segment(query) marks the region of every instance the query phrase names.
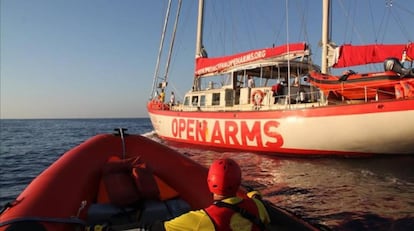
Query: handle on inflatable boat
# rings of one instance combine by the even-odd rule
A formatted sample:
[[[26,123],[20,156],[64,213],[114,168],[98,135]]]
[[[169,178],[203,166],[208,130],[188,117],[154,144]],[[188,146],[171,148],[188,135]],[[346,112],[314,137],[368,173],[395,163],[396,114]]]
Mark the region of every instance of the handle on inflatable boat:
[[[128,129],[124,128],[117,128],[113,130],[117,132],[118,133],[114,135],[119,135],[121,137],[122,145],[122,159],[125,159],[126,153],[125,142],[124,137],[127,135],[126,132]]]
[[[81,203],[77,213],[76,217],[79,218],[81,211],[86,207],[87,203],[86,199],[85,201],[84,199]]]

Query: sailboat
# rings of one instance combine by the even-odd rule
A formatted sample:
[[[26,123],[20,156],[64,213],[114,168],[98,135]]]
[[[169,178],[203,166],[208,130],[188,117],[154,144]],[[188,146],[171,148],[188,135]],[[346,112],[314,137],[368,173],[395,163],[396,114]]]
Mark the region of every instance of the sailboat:
[[[323,4],[322,59],[322,67],[317,66],[311,62],[309,45],[305,43],[290,43],[273,47],[253,50],[221,57],[208,57],[204,49],[202,32],[203,23],[204,1],[200,0],[197,33],[195,68],[193,86],[185,95],[182,103],[165,103],[163,98],[153,97],[148,102],[147,109],[155,131],[159,137],[168,141],[200,146],[236,150],[249,151],[271,155],[320,156],[336,155],[341,156],[353,156],[381,154],[414,154],[414,97],[408,93],[400,97],[395,97],[396,82],[391,83],[394,96],[385,97],[376,91],[354,92],[331,97],[323,86],[316,84],[315,77],[330,78],[326,74],[328,70],[328,36],[329,0],[324,0]],[[400,86],[407,86],[400,81],[413,79],[402,77],[394,68],[383,71],[390,80],[399,82]],[[226,77],[227,81],[218,86],[211,80],[216,76]],[[154,85],[164,94],[167,84],[166,80]],[[252,80],[261,85],[250,85]],[[342,93],[337,88],[332,94]],[[372,73],[370,77],[377,76]]]

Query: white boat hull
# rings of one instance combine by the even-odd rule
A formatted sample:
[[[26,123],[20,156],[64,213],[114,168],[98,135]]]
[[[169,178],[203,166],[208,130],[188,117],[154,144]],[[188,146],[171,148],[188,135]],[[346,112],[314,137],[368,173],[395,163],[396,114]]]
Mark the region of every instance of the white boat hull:
[[[156,110],[148,108],[149,114],[156,133],[163,139],[173,141],[197,145],[239,150],[261,152],[272,154],[321,155],[348,155],[381,154],[414,154],[414,99],[406,100],[335,106],[329,106],[291,110],[256,111],[244,112],[233,111],[229,112],[187,112],[167,110]]]

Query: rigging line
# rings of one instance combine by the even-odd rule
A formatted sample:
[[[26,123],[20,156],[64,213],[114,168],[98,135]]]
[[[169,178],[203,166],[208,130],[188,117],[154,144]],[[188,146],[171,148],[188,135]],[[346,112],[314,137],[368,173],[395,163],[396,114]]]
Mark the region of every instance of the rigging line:
[[[304,10],[306,9],[309,9],[309,3],[308,0],[302,9],[303,10],[302,13],[303,13],[302,22],[304,40],[307,41],[311,40],[309,38],[308,28],[306,26],[307,24],[305,23],[309,20],[305,20],[308,18],[308,10]]]
[[[308,5],[302,4],[294,4],[298,7],[297,8],[296,12],[299,12],[299,14],[298,18],[300,18],[300,24],[299,28],[300,28],[298,35],[298,40],[301,40],[302,36],[302,32],[303,33],[303,37],[305,41],[309,41],[308,40],[307,34],[308,35],[306,28],[306,19],[308,15],[308,10],[305,9],[309,9]]]
[[[343,42],[347,41],[346,37],[348,29],[349,21],[350,17],[351,18],[348,12],[351,11],[346,9],[342,1],[338,1],[340,6],[343,11],[345,16],[344,18],[346,18],[345,22],[346,22],[344,31],[345,33],[343,38]],[[330,25],[329,31],[330,29],[330,35],[329,33],[330,40],[332,37],[332,25]],[[331,12],[329,21],[332,22],[332,19],[333,15]],[[332,5],[334,4],[329,4],[331,5],[329,10],[332,12]],[[331,24],[333,23],[329,23]]]
[[[177,27],[179,19],[182,2],[182,0],[179,0],[178,2],[178,6],[176,14],[176,18],[175,20],[174,27],[170,44],[170,48],[169,50],[168,57],[165,69],[164,81],[166,82],[168,75],[169,68],[171,59],[171,57],[174,46],[175,39]]]
[[[375,27],[373,12],[373,7],[372,9],[371,1],[368,1],[368,6],[371,20],[373,32],[374,37],[375,41],[377,40],[378,36],[377,31]]]
[[[397,2],[396,2],[392,5],[395,7],[399,8],[401,10],[405,11],[409,14],[414,16],[414,11],[409,10],[409,9],[408,7],[404,7],[402,6]]]
[[[386,36],[388,30],[387,29],[389,24],[391,13],[391,7],[389,7],[387,6],[385,22],[384,31],[381,41],[381,43],[385,40],[385,36]]]
[[[154,73],[152,89],[151,95],[150,99],[154,97],[157,81],[155,80],[159,77],[158,76],[160,61],[162,54],[163,47],[165,39],[165,33],[167,28],[169,17],[171,6],[172,0],[169,0],[168,6],[166,11],[162,33],[159,50],[157,60],[155,69]]]
[[[358,18],[358,9],[361,9],[361,7],[358,7],[358,4],[361,4],[361,1],[355,0],[353,3],[351,8],[352,8],[353,15],[351,15],[351,25],[352,29],[351,34],[351,43],[353,38],[352,35],[356,34],[356,39],[358,39],[361,43],[365,43],[364,39],[362,35],[359,31],[359,27],[357,27],[357,23],[359,26],[360,22],[356,22],[356,18]]]
[[[386,28],[386,23],[389,19],[389,12],[388,8],[389,4],[389,0],[385,0],[385,6],[383,15],[381,23],[378,32],[379,30],[378,40],[381,35],[382,37],[383,38],[379,41],[376,41],[376,43],[380,43],[379,42],[384,40]]]
[[[345,32],[344,37],[344,41],[346,41],[350,43],[353,43],[353,35],[357,36],[357,38],[360,42],[364,42],[363,38],[362,38],[361,34],[356,26],[355,21],[358,7],[357,6],[356,1],[353,1],[353,5],[352,3],[348,4],[351,5],[346,9],[342,0],[339,0],[339,4],[344,13],[345,17],[346,18],[350,20],[346,20]],[[346,39],[349,25],[351,25],[351,30],[350,39],[349,41]],[[359,0],[358,3],[362,3]],[[352,12],[352,16],[350,13],[348,12]],[[333,17],[332,13],[330,17]],[[330,31],[331,31],[332,34],[332,28]],[[331,3],[331,7],[332,9],[332,5]],[[332,25],[329,26],[332,27]]]
[[[177,102],[180,100],[178,99],[182,99],[185,97],[183,96],[185,93],[184,94],[180,91],[178,89],[174,83],[171,83],[171,88],[172,88],[175,95],[176,96],[175,101]]]
[[[275,27],[274,26],[276,23],[276,12],[273,14],[267,14],[268,8],[273,9],[274,2],[270,1],[266,2],[266,4],[258,4],[253,1],[249,1],[250,5],[247,5],[248,9],[253,9],[255,10],[251,13],[255,20],[247,20],[247,23],[249,23],[249,28],[253,28],[251,30],[253,41],[256,48],[258,43],[261,47],[270,45],[273,43],[271,35]],[[262,29],[259,32],[258,28]],[[260,34],[262,36],[257,36]],[[255,22],[258,24],[253,23]]]
[[[209,37],[208,44],[208,46],[204,45],[209,50],[214,52],[210,52],[215,55],[214,56],[227,54],[226,48],[225,41],[227,41],[226,37],[226,30],[223,29],[228,27],[226,26],[228,22],[224,17],[223,18],[225,6],[221,7],[217,7],[216,1],[207,1],[204,3],[206,8],[210,9],[206,11],[204,17],[206,22],[203,31],[204,37]],[[227,3],[227,1],[223,1],[222,3]]]
[[[352,3],[354,3],[352,7],[352,12],[354,12],[354,13],[351,18],[352,21],[351,22],[352,29],[351,34],[351,41],[350,41],[352,44],[352,39],[353,39],[352,35],[356,35],[358,40],[362,43],[366,43],[365,42],[362,35],[359,31],[357,26],[355,22],[358,15],[358,10],[356,9],[361,9],[361,7],[358,7],[357,2],[360,3],[363,1],[358,1],[356,0]],[[358,24],[361,22],[357,22]]]
[[[254,44],[260,44],[264,41],[265,47],[274,43],[273,38],[274,38],[275,30],[279,27],[275,27],[275,25],[278,21],[277,16],[281,15],[277,12],[280,8],[275,7],[275,1],[271,1],[267,0],[266,4],[258,4],[254,1],[248,1],[247,9],[254,9],[253,13],[250,13],[250,15],[255,18],[252,20],[247,20],[247,23],[249,23],[249,28],[253,28],[251,30],[255,36],[253,38],[255,39]],[[262,36],[257,36],[257,31],[256,34],[254,29],[258,28],[257,24],[261,26],[260,28],[267,28],[262,32],[259,33],[264,35]],[[271,8],[271,14],[267,13]],[[269,35],[266,34],[269,33]]]
[[[403,24],[401,19],[398,14],[395,13],[395,11],[391,11],[391,16],[393,16],[393,17],[398,25],[399,25],[401,31],[404,36],[406,36],[407,40],[410,40],[409,32],[406,29]]]
[[[277,31],[275,31],[276,35],[275,36],[275,44],[278,44],[278,42],[277,42],[279,38],[280,38],[283,31],[283,27],[282,26],[278,27],[281,28]],[[281,19],[280,25],[281,25],[285,24],[286,16],[287,12],[286,11],[282,12],[284,13],[283,17],[281,17],[282,21]]]
[[[239,52],[241,49],[237,47],[236,47],[238,39],[238,38],[242,38],[238,35],[244,34],[242,33],[240,33],[236,25],[236,22],[240,22],[237,19],[236,14],[237,16],[235,9],[237,8],[232,6],[232,1],[229,1],[229,9],[227,14],[230,18],[231,29],[232,29],[230,36],[231,36],[230,39],[232,41],[231,46],[230,54],[231,53]],[[249,33],[248,35],[244,35],[243,37],[249,39],[250,37]],[[242,5],[241,3],[239,7],[243,10]]]
[[[257,26],[255,27],[253,23],[254,22],[258,22],[261,24],[259,25],[264,25],[263,20],[262,14],[260,11],[259,4],[256,3],[252,1],[248,1],[246,2],[250,4],[244,4],[241,10],[243,12],[242,16],[244,28],[247,29],[248,39],[248,46],[246,47],[257,47],[257,44],[259,44],[257,34],[264,34],[258,30],[257,31]],[[241,49],[239,50],[243,50],[245,49]]]
[[[188,12],[194,12],[194,8],[193,10],[196,1],[191,1],[191,4],[184,5],[184,12],[185,13],[181,14],[180,27],[180,31],[183,27],[185,31],[189,29],[187,28],[191,28],[192,24],[191,26],[187,26],[187,25],[194,20],[191,19],[190,21],[191,16],[190,18],[191,13]],[[183,40],[181,39],[175,39],[175,45],[173,45],[177,48],[174,50],[187,50],[189,46],[186,43],[183,47]],[[176,63],[177,61],[178,60],[174,57],[177,57],[177,52],[176,52],[172,54],[172,64]],[[172,75],[170,73],[170,79]],[[184,17],[184,18],[182,17],[183,15]]]
[[[374,38],[376,39],[375,42],[379,42],[376,40],[378,40],[380,32],[381,32],[381,28],[382,28],[384,23],[386,20],[386,9],[385,7],[385,11],[382,15],[381,23],[380,24],[378,30],[378,35]]]

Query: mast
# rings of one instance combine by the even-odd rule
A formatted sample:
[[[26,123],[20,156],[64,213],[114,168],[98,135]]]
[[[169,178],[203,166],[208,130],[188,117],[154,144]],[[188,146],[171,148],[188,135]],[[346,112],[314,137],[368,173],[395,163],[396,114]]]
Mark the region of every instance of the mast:
[[[203,14],[204,6],[204,0],[199,0],[198,15],[197,25],[196,50],[195,56],[196,58],[203,57],[202,53],[203,45],[203,37],[202,39],[203,33],[203,22],[204,18]]]
[[[195,59],[202,57],[205,57],[206,55],[203,45],[203,28],[204,14],[203,16],[204,8],[204,0],[199,0],[198,16],[197,23],[197,29],[196,42]],[[195,75],[194,74],[193,89],[193,90],[197,91],[200,90],[200,78],[199,78]]]
[[[322,25],[322,51],[321,58],[322,56],[321,65],[321,72],[325,74],[328,73],[328,53],[329,33],[329,23],[330,11],[329,13],[330,5],[330,0],[323,0],[323,6]]]

